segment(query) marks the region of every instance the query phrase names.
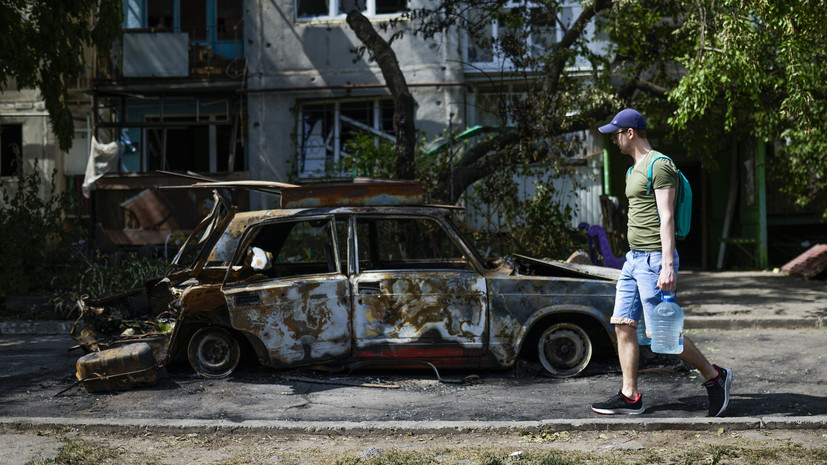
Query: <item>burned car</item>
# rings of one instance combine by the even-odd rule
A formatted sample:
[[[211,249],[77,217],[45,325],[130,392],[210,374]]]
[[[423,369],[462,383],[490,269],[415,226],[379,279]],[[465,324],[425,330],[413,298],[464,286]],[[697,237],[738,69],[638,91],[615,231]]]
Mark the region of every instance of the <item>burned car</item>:
[[[130,336],[101,334],[99,320],[109,311],[105,301],[88,302],[72,334],[88,352],[139,340],[149,340],[160,365],[186,359],[201,376],[215,378],[231,375],[246,352],[271,368],[327,364],[339,365],[396,363],[403,367],[424,363],[447,368],[508,368],[521,357],[537,359],[550,376],[569,377],[584,371],[597,347],[614,350],[614,333],[609,326],[617,270],[534,259],[517,255],[504,259],[484,260],[451,219],[457,208],[421,205],[421,186],[415,183],[376,183],[280,188],[282,209],[243,212],[217,208],[205,219],[173,262],[189,266],[147,283],[147,312],[158,312],[168,330]]]

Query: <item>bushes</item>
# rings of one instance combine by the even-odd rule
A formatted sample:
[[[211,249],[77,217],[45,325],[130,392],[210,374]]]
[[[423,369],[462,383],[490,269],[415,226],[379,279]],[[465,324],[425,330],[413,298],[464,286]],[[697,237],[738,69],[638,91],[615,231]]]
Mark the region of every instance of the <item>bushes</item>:
[[[100,252],[96,252],[90,257],[84,254],[75,256],[67,272],[60,276],[53,291],[54,295],[52,301],[60,312],[65,314],[70,312],[78,299],[84,295],[94,298],[143,286],[145,280],[152,277],[164,275],[168,264],[163,258],[152,256],[139,257],[137,253],[119,254],[104,254]]]
[[[73,235],[65,226],[62,213],[68,205],[67,196],[56,194],[54,173],[52,175],[45,200],[39,195],[42,183],[36,159],[32,170],[27,175],[21,165],[17,177],[17,189],[11,194],[4,187],[3,194],[3,203],[0,207],[0,276],[0,301],[5,301],[6,297],[13,294],[41,293],[49,289],[54,278],[59,274],[61,266],[65,261]]]
[[[39,295],[50,299],[60,314],[67,315],[81,295],[100,297],[107,294],[141,286],[146,278],[164,274],[167,264],[165,260],[153,257],[138,257],[136,253],[107,255],[87,251],[79,240],[83,235],[82,229],[66,221],[64,214],[70,207],[67,194],[56,194],[55,173],[47,184],[42,180],[36,159],[30,171],[19,169],[16,181],[16,191],[4,187],[0,215],[0,301],[4,314],[10,313],[4,304],[9,295]],[[40,195],[41,186],[48,186],[45,197]]]

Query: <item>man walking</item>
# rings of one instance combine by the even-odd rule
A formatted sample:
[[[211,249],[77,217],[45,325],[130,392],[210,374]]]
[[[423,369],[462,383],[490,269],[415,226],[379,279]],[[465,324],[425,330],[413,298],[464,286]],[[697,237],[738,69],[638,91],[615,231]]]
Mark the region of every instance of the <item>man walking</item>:
[[[675,244],[675,204],[678,175],[676,165],[668,158],[660,158],[655,161],[652,172],[652,191],[647,193],[649,165],[656,153],[647,140],[645,119],[635,109],[624,109],[616,115],[610,123],[599,128],[600,132],[609,134],[622,153],[632,157],[634,166],[626,180],[625,193],[629,201],[627,235],[630,248],[617,285],[615,306],[611,322],[615,327],[618,343],[618,352],[622,373],[622,386],[618,394],[606,401],[592,404],[592,409],[599,414],[640,414],[646,411],[638,387],[639,348],[636,329],[641,318],[645,318],[648,328],[653,309],[662,301],[661,291],[676,291],[679,259]],[[707,381],[702,384],[707,388],[709,399],[709,416],[720,416],[729,405],[729,393],[733,377],[732,370],[712,365],[691,341],[684,335],[684,351],[679,357],[697,369]]]

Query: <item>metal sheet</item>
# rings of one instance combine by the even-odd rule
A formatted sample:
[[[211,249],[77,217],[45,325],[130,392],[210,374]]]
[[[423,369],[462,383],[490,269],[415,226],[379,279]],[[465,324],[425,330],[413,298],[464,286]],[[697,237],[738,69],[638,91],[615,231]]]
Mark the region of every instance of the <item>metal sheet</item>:
[[[404,271],[365,273],[354,280],[354,309],[353,313],[354,343],[357,351],[374,352],[379,349],[389,355],[393,352],[397,358],[414,357],[427,359],[473,355],[483,350],[487,325],[485,308],[487,303],[485,279],[475,273],[458,271]],[[371,356],[366,352],[355,356]]]
[[[228,285],[224,290],[233,328],[255,335],[267,348],[271,365],[278,367],[324,361],[349,354],[351,335],[349,323],[349,310],[350,298],[347,280],[342,276],[313,277],[309,276],[293,279],[278,279],[250,285]]]
[[[417,205],[422,203],[423,192],[422,183],[401,181],[395,182],[357,183],[339,184],[328,184],[281,189],[281,208],[289,208],[347,206]]]

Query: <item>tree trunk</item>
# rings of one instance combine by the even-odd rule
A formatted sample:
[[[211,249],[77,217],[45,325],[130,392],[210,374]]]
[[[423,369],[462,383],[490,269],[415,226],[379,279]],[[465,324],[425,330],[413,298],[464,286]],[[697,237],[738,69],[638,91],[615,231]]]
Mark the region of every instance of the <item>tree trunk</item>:
[[[399,179],[414,179],[415,173],[415,163],[414,158],[416,139],[414,117],[415,100],[410,93],[394,52],[388,43],[376,31],[368,19],[361,12],[353,10],[347,16],[347,22],[360,40],[367,48],[380,67],[384,78],[393,98],[394,104],[394,132],[396,140],[396,169],[395,176]]]

